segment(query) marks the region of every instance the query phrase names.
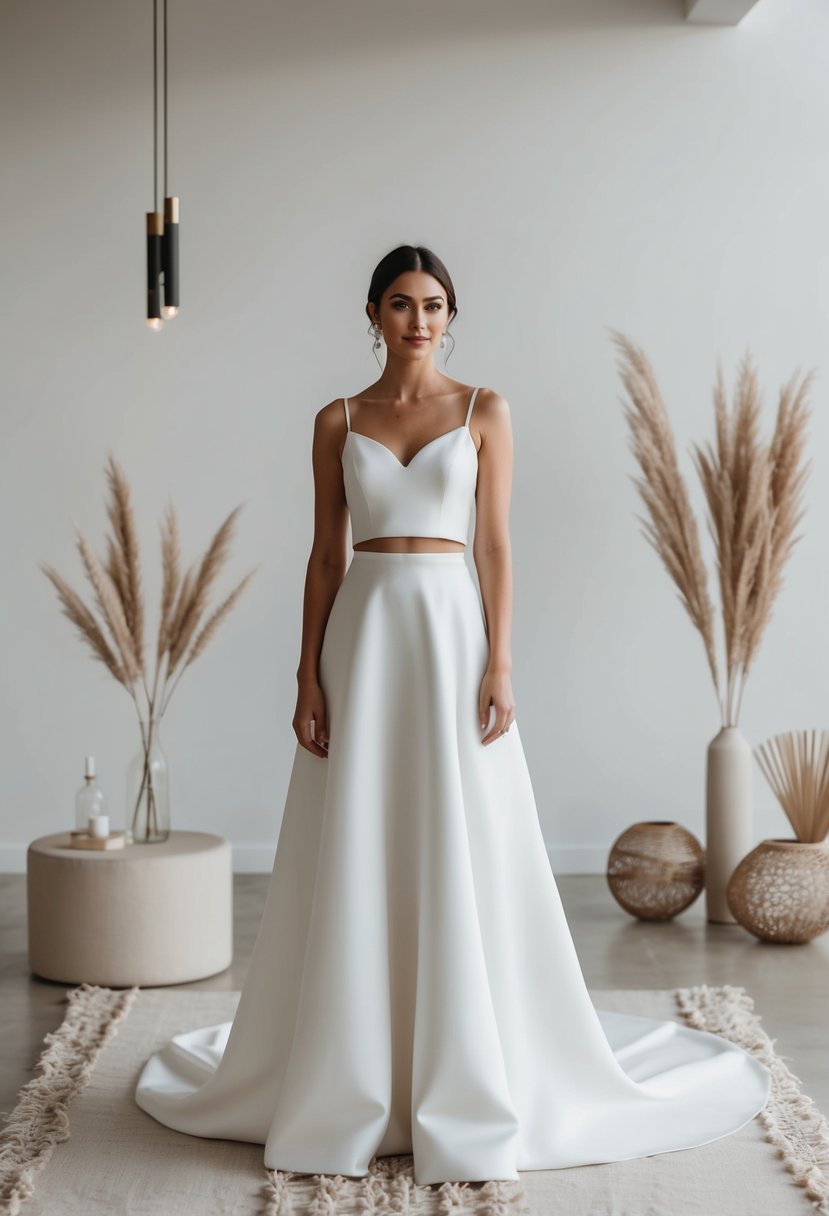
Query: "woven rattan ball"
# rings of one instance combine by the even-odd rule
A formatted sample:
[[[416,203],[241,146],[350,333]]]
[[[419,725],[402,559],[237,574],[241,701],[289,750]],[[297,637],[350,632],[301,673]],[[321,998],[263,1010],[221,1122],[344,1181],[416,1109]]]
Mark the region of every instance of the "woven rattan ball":
[[[607,881],[613,895],[622,908],[635,917],[646,920],[667,920],[684,910],[698,897],[704,886],[704,851],[699,841],[688,829],[673,821],[645,821],[631,825],[617,838],[610,851],[607,870]]]
[[[829,842],[802,842],[790,839],[765,839],[741,860],[732,875],[726,890],[727,903],[738,922],[760,939],[779,943],[805,943],[829,929]]]

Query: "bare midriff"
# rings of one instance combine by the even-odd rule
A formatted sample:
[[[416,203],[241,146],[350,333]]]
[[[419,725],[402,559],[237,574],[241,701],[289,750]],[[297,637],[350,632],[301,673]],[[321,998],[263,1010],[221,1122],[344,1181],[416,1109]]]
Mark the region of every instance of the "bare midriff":
[[[373,538],[353,546],[354,551],[399,552],[433,552],[454,551],[463,552],[466,546],[461,542],[442,538],[411,536]]]

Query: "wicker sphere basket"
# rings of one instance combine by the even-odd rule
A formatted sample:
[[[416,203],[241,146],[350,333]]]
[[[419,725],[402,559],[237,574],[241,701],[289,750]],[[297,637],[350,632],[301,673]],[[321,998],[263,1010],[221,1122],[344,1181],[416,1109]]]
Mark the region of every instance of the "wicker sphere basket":
[[[784,943],[806,943],[829,929],[829,841],[801,842],[792,838],[780,839],[765,839],[741,860],[731,876],[726,893],[728,904],[739,923],[761,940]]]
[[[621,833],[610,849],[607,870],[607,881],[613,896],[625,911],[642,920],[668,920],[690,906],[704,887],[704,851],[699,841],[688,829],[673,821],[642,821],[634,824]]]

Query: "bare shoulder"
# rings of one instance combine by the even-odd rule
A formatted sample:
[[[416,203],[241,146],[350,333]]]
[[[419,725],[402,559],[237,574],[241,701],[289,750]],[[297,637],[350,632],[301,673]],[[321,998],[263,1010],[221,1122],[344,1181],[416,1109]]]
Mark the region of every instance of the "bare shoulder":
[[[509,403],[503,395],[491,388],[481,387],[476,398],[473,416],[478,415],[483,421],[490,420],[496,423],[499,419],[508,421],[510,414]]]
[[[477,431],[480,437],[479,452],[489,443],[493,447],[502,447],[511,435],[511,421],[509,404],[505,397],[494,389],[481,387],[476,398],[473,412],[470,422],[470,428],[473,432]]]
[[[314,424],[315,434],[319,434],[325,437],[340,436],[345,428],[345,410],[343,397],[339,397],[322,406],[316,413]]]

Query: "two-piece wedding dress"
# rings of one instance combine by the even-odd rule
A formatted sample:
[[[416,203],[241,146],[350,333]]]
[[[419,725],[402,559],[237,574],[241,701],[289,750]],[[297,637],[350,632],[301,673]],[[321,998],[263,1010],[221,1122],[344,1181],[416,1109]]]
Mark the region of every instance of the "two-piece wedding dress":
[[[518,1178],[518,1172],[615,1161],[698,1146],[739,1129],[764,1107],[771,1075],[752,1055],[725,1039],[675,1022],[597,1010],[588,994],[543,840],[517,721],[505,735],[483,746],[477,699],[488,658],[485,614],[463,551],[420,553],[355,551],[327,621],[319,662],[330,735],[327,758],[317,757],[297,743],[262,921],[234,1020],[178,1033],[146,1061],[137,1084],[136,1103],[162,1124],[193,1135],[262,1143],[266,1168],[363,1177],[374,1155],[413,1153],[416,1183]],[[347,399],[342,465],[354,543],[380,536],[436,536],[466,542],[477,481],[477,451],[469,426],[475,392],[463,424],[431,439],[405,466],[385,445],[351,429]]]

